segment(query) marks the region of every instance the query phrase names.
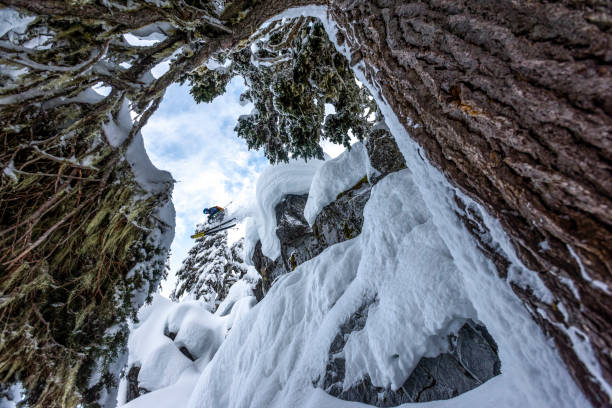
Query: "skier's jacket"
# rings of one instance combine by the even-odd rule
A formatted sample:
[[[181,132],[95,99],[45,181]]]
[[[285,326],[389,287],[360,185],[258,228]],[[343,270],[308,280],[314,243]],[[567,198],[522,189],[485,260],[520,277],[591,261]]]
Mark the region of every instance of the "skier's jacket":
[[[225,210],[221,207],[217,206],[212,206],[214,207],[206,208],[203,211],[204,214],[208,214],[211,217],[220,212],[224,211]]]

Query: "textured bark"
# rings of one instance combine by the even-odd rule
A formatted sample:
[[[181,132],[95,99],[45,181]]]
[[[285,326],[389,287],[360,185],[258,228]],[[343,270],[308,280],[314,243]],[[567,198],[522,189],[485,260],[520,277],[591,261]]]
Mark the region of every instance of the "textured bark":
[[[596,406],[606,405],[610,401],[573,350],[570,340],[559,327],[575,326],[589,337],[607,382],[612,384],[612,330],[612,298],[604,287],[612,288],[612,66],[612,7],[608,1],[579,1],[439,0],[418,2],[361,0],[333,2],[330,12],[339,24],[342,38],[352,50],[353,63],[363,62],[369,77],[381,86],[382,93],[413,138],[426,150],[428,158],[456,185],[479,202],[501,221],[523,263],[536,271],[555,297],[553,304],[545,304],[528,291],[513,287],[539,324],[553,337],[573,377]],[[569,278],[577,288],[577,297],[566,283]],[[535,313],[535,305],[546,312],[546,319]],[[562,306],[568,313],[567,321],[559,311]],[[501,272],[505,261],[496,260]],[[412,127],[408,119],[419,125]]]

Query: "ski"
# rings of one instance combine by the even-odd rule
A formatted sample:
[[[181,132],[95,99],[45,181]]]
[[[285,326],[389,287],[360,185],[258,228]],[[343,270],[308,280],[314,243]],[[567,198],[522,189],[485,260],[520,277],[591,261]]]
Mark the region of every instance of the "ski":
[[[235,217],[225,221],[224,221],[216,225],[205,230],[204,231],[204,232],[212,230],[218,227],[229,223],[237,219]]]
[[[208,228],[202,231],[198,232],[191,236],[191,238],[198,238],[203,236],[209,233],[214,231],[218,228],[227,224],[235,220],[236,219],[235,217],[216,225],[213,227]]]
[[[237,225],[238,224],[234,224],[218,229],[212,228],[208,230],[202,231],[191,236],[191,238],[195,239],[200,238],[206,235],[214,234],[221,231],[231,228]]]
[[[202,230],[204,231],[196,232],[193,236],[192,234],[191,238],[199,238],[221,226],[225,225],[235,220],[236,219],[235,217],[228,220],[209,228]]]

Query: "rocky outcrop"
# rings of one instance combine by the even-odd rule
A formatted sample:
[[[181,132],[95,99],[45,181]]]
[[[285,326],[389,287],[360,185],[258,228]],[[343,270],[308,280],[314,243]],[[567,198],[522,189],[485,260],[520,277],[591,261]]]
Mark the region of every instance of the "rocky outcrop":
[[[314,232],[320,247],[323,249],[337,243],[342,242],[355,237],[360,234],[363,224],[363,210],[370,196],[372,186],[365,177],[354,186],[339,195],[336,200],[324,207],[318,215],[313,226]]]
[[[308,195],[288,195],[276,206],[276,210],[277,227],[276,232],[281,244],[281,260],[286,271],[290,271],[295,270],[296,266],[318,255],[323,249],[315,236],[312,229],[308,224],[303,215]]]
[[[499,359],[497,346],[484,326],[479,325],[468,319],[455,334],[446,335],[449,350],[434,357],[423,357],[401,387],[396,390],[389,388],[374,386],[367,374],[359,381],[345,390],[343,386],[345,379],[345,362],[343,350],[352,333],[364,329],[367,319],[369,305],[364,305],[343,324],[330,346],[329,359],[323,379],[319,385],[331,395],[349,401],[361,402],[381,407],[389,407],[411,402],[424,402],[451,398],[475,388],[500,373],[501,364]]]
[[[149,391],[139,386],[138,379],[138,375],[140,371],[140,366],[135,365],[130,368],[126,376],[127,383],[126,398],[126,403],[131,401],[136,398],[149,392]]]
[[[352,51],[352,64],[360,62],[411,136],[424,148],[427,156],[448,178],[500,220],[522,262],[537,273],[555,298],[546,304],[528,290],[513,287],[544,331],[552,336],[573,377],[596,406],[609,404],[608,396],[576,354],[564,330],[572,326],[584,334],[593,347],[605,381],[612,385],[612,333],[609,329],[612,318],[612,71],[612,4],[607,1],[483,1],[479,0],[406,2],[397,0],[334,1],[330,12],[342,29],[338,40]],[[496,260],[503,278],[504,260]]]
[[[369,198],[372,187],[385,176],[406,167],[405,161],[392,135],[384,128],[377,128],[372,131],[367,139],[366,146],[371,166],[379,172],[368,180],[366,175],[354,186],[338,195],[335,200],[323,208],[317,216],[312,228],[303,216],[308,195],[287,195],[275,208],[277,226],[276,233],[281,244],[281,257],[274,261],[263,255],[260,241],[256,244],[252,258],[253,264],[262,277],[261,287],[256,290],[259,301],[278,277],[293,270],[302,263],[317,256],[327,247],[353,238],[360,234],[363,224],[363,210]]]
[[[311,228],[303,216],[304,207],[307,199],[307,195],[287,195],[276,207],[277,228],[276,232],[281,244],[281,256],[274,261],[262,254],[262,248],[260,240],[256,244],[252,258],[253,264],[262,277],[262,296],[267,292],[278,277],[292,271],[299,264],[315,256],[320,252],[318,243]]]
[[[303,216],[307,195],[288,195],[276,206],[277,227],[276,232],[281,244],[281,255],[277,260],[272,260],[263,255],[261,248],[261,242],[257,241],[252,258],[253,264],[262,277],[262,297],[267,292],[278,277],[292,271],[300,264],[318,255],[326,248],[332,245],[355,237],[360,233],[363,223],[363,210],[370,194],[371,186],[365,178],[355,186],[340,195],[337,199],[321,210],[312,228]]]
[[[366,142],[366,147],[371,166],[379,172],[379,174],[371,178],[370,182],[374,184],[380,179],[390,173],[406,168],[406,163],[404,157],[399,149],[395,140],[387,128],[378,128],[374,129],[370,134]]]

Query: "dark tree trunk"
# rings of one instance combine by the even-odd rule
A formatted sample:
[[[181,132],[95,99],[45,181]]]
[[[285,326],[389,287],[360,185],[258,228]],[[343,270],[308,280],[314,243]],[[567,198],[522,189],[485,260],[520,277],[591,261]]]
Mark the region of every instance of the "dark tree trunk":
[[[577,327],[589,337],[607,382],[612,384],[612,297],[606,292],[612,290],[612,66],[612,7],[608,1],[573,1],[445,0],[414,2],[386,0],[335,1],[330,10],[353,53],[353,63],[363,60],[375,82],[381,85],[383,94],[408,131],[427,152],[428,158],[457,186],[481,203],[501,221],[522,261],[537,272],[556,298],[551,305],[544,304],[531,293],[513,286],[543,330],[553,337],[573,377],[596,406],[609,404],[609,399],[574,352],[570,339],[553,324]],[[546,312],[548,321],[535,312],[535,305]],[[577,289],[578,299],[565,280],[570,279]],[[569,314],[567,323],[559,311],[563,306]],[[411,118],[420,127],[412,127],[405,119]]]

